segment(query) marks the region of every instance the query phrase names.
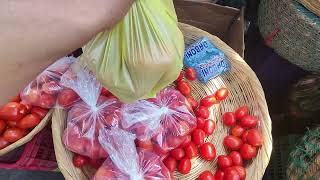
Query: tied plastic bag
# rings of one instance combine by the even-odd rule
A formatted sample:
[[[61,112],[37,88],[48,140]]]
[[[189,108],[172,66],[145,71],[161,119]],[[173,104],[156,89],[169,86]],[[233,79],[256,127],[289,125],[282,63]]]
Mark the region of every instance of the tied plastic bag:
[[[162,162],[160,157],[148,151],[136,149],[134,142],[135,136],[132,134],[123,130],[117,128],[113,128],[110,130],[101,130],[99,136],[99,140],[102,145],[105,149],[110,155],[110,158],[106,160],[96,173],[93,180],[108,180],[112,179],[119,180],[170,180],[170,172]]]
[[[63,135],[63,141],[67,149],[78,154],[86,156],[95,159],[105,158],[109,155],[103,149],[98,141],[98,134],[100,129],[113,126],[118,126],[118,119],[117,112],[121,106],[121,104],[116,98],[101,96],[101,86],[94,76],[88,70],[81,70],[77,72],[76,76],[64,76],[61,80],[61,84],[75,91],[81,97],[82,101],[75,103],[68,112],[67,125]]]
[[[186,135],[190,134],[196,126],[196,119],[192,113],[186,98],[178,91],[169,87],[158,93],[156,97],[148,100],[140,100],[134,103],[123,105],[121,110],[122,118],[121,124],[122,128],[134,133],[139,141],[138,146],[139,144],[143,147],[151,142],[154,150],[158,153],[165,154],[169,151],[177,147],[184,142]]]
[[[61,86],[60,81],[62,75],[67,71],[71,64],[75,62],[76,58],[72,57],[63,57],[51,65],[40,74],[30,83],[23,90],[20,95],[23,102],[30,105],[37,106],[48,109],[52,108],[56,105],[56,101],[61,102],[64,107],[66,98],[68,98],[71,93],[74,98],[74,102],[79,99],[75,93],[69,90],[69,92],[65,92],[59,96],[60,92],[64,90],[63,86]]]
[[[183,65],[184,42],[183,35],[179,29],[176,14],[171,0],[136,0],[127,14],[114,28],[100,33],[84,47],[84,52],[80,59],[86,65],[94,72],[100,82],[117,97],[123,102],[132,102],[138,99],[154,97],[156,93],[171,83],[178,77]]]

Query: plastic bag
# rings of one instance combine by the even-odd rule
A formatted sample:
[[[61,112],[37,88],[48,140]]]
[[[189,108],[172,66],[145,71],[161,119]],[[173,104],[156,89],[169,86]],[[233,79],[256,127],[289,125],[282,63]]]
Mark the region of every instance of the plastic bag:
[[[67,127],[64,132],[63,137],[63,141],[67,149],[78,154],[89,157],[93,159],[106,158],[108,155],[103,149],[98,141],[98,134],[100,129],[113,126],[118,126],[118,122],[117,111],[121,108],[121,104],[116,98],[101,96],[101,86],[94,76],[88,70],[81,70],[74,76],[64,76],[61,81],[61,84],[74,90],[80,96],[83,101],[78,102],[72,106],[68,113],[67,123]]]
[[[177,147],[184,141],[185,136],[189,134],[196,126],[196,119],[192,113],[186,98],[177,90],[168,87],[158,93],[156,97],[148,100],[140,100],[131,104],[125,104],[122,106],[121,113],[122,116],[121,127],[135,134],[140,141],[146,143],[151,141],[153,143],[153,147],[155,151],[161,154],[167,153],[168,151]]]
[[[27,85],[21,93],[21,98],[24,103],[48,109],[52,108],[56,105],[56,101],[59,96],[59,94],[64,88],[60,84],[60,80],[62,75],[67,71],[70,66],[77,58],[71,57],[63,57],[55,62],[55,63],[51,65],[46,69],[39,75],[32,82]],[[79,99],[76,97],[75,101]],[[63,95],[66,99],[65,94]]]
[[[178,77],[183,65],[184,42],[183,35],[179,29],[176,14],[171,0],[136,0],[127,14],[114,28],[100,33],[84,47],[84,51],[81,60],[84,64],[89,66],[102,84],[106,88],[123,102],[132,102],[138,99],[154,97],[156,93],[171,83]]]
[[[170,180],[170,172],[162,162],[160,157],[152,153],[152,152],[136,149],[134,142],[135,136],[132,134],[123,130],[115,128],[110,129],[112,130],[101,130],[99,136],[99,140],[102,145],[105,149],[110,155],[110,158],[105,161],[103,165],[99,168],[94,177],[93,180],[108,180],[112,179],[123,180],[153,180],[151,179],[160,180]]]

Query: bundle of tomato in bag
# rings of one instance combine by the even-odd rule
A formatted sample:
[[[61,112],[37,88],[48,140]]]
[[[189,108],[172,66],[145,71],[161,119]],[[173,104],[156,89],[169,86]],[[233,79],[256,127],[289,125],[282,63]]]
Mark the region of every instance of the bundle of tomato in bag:
[[[102,88],[100,84],[96,79],[89,71],[83,69],[78,71],[75,75],[64,75],[61,80],[61,84],[64,86],[74,90],[80,96],[82,100],[74,104],[68,112],[67,125],[63,135],[63,141],[67,149],[73,152],[93,159],[106,158],[107,154],[98,141],[98,136],[99,130],[106,127],[117,126],[118,122],[117,110],[121,107],[121,103],[114,97],[108,97],[101,95],[101,90]]]
[[[140,100],[130,104],[124,104],[121,110],[122,119],[121,124],[122,128],[137,135],[137,146],[146,149],[155,151],[158,155],[164,155],[171,150],[177,147],[187,140],[189,134],[193,131],[196,126],[196,119],[192,112],[192,110],[185,97],[178,91],[169,87],[158,93],[156,97],[148,100]]]
[[[132,180],[150,180],[154,179],[161,180],[170,180],[170,172],[162,162],[160,157],[153,153],[149,151],[142,149],[136,149],[134,141],[135,139],[135,135],[129,132],[116,128],[112,128],[111,130],[105,129],[101,130],[99,136],[99,141],[103,147],[110,155],[110,156],[97,171],[93,179],[94,180],[107,180],[111,179]]]

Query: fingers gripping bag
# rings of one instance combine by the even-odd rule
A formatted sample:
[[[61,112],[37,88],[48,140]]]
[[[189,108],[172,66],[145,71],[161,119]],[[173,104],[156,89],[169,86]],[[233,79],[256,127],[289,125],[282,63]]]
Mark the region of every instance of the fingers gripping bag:
[[[117,126],[118,124],[117,110],[121,107],[121,103],[116,98],[101,96],[101,86],[94,76],[88,70],[81,70],[76,73],[76,76],[63,76],[61,82],[63,85],[72,89],[81,97],[82,101],[75,103],[68,112],[67,123],[67,127],[64,132],[63,137],[63,142],[67,149],[75,153],[95,159],[106,158],[107,154],[98,141],[98,136],[99,130],[106,127]]]
[[[136,149],[134,141],[135,139],[135,135],[123,130],[117,128],[113,128],[110,130],[101,130],[99,136],[99,140],[102,145],[109,154],[109,157],[97,171],[93,179],[94,180],[108,180],[112,179],[117,180],[170,180],[170,172],[162,162],[160,157],[153,153],[149,151],[142,150]]]
[[[127,14],[116,26],[111,29],[100,33],[94,38],[84,47],[84,51],[80,59],[87,66],[94,72],[100,82],[117,97],[123,102],[132,102],[138,99],[142,99],[154,97],[156,93],[170,84],[177,78],[183,65],[184,43],[183,34],[179,29],[176,14],[171,0],[136,0]]]

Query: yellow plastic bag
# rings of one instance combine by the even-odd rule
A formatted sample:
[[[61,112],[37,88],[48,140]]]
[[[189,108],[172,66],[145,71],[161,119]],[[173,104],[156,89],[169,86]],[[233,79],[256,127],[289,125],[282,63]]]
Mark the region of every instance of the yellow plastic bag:
[[[122,21],[117,24],[113,29],[100,33],[84,47],[84,52],[81,59],[92,70],[103,85],[123,102],[131,102],[139,99],[153,97],[159,91],[175,80],[178,76],[183,64],[184,42],[183,35],[178,26],[177,17],[173,5],[172,0],[136,0],[127,14]]]

